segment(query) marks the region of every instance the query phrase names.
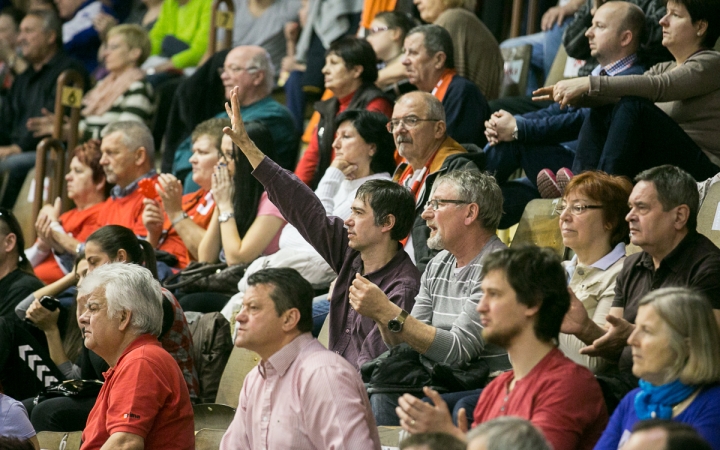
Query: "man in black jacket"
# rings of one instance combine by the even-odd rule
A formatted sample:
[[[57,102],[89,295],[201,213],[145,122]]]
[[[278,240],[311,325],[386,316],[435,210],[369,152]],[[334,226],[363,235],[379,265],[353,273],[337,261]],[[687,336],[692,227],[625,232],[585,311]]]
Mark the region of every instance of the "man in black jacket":
[[[90,86],[86,71],[80,63],[67,56],[62,50],[62,33],[61,24],[56,14],[52,11],[30,11],[21,22],[18,44],[25,59],[28,63],[28,68],[16,78],[6,101],[3,102],[0,114],[0,172],[6,172],[9,180],[5,194],[2,200],[2,206],[11,210],[27,173],[35,165],[35,149],[41,138],[40,132],[36,126],[38,121],[33,118],[43,119],[53,112],[56,95],[56,85],[59,74],[68,69],[74,69],[83,75],[85,86]]]

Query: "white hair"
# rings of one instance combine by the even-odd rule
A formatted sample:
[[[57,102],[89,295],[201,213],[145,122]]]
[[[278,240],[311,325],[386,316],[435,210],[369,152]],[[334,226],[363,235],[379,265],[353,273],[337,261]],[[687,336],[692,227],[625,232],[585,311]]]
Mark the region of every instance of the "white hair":
[[[123,263],[111,263],[99,267],[86,277],[78,290],[78,296],[87,295],[103,288],[107,306],[107,316],[112,319],[121,311],[132,311],[131,327],[139,334],[150,333],[158,337],[161,333],[163,320],[163,298],[161,286],[153,277],[149,270],[139,265]]]

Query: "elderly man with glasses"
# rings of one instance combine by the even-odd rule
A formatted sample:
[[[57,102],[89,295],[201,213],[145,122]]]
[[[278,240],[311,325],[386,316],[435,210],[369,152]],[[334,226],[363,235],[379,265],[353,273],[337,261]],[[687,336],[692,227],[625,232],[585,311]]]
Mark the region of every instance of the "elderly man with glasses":
[[[370,317],[375,321],[386,344],[391,348],[404,343],[421,354],[420,359],[425,367],[432,367],[439,363],[455,368],[474,370],[476,363],[487,368],[491,376],[510,368],[506,351],[495,345],[486,344],[482,336],[482,326],[476,309],[481,297],[481,273],[483,260],[487,254],[506,247],[495,234],[502,212],[502,194],[493,177],[475,170],[456,170],[440,176],[435,182],[421,215],[430,231],[427,247],[441,251],[428,264],[421,280],[420,290],[413,308],[409,313],[389,301],[379,288],[362,280],[356,280],[350,290],[350,304],[359,314]],[[395,412],[399,395],[404,392],[372,393],[370,400],[378,425],[399,425],[399,420]],[[446,399],[450,404],[469,395],[478,395],[483,382],[478,382],[475,391],[452,392]],[[473,369],[467,369],[472,362]]]
[[[411,190],[416,200],[416,210],[415,221],[410,234],[405,242],[405,249],[422,273],[430,260],[438,252],[428,248],[426,241],[431,233],[421,216],[435,180],[442,174],[459,169],[476,169],[484,167],[484,155],[479,149],[470,152],[447,134],[446,116],[442,103],[430,93],[415,91],[402,96],[395,104],[391,120],[387,126],[393,137],[397,146],[398,154],[404,158],[396,170],[393,179]]]
[[[298,133],[288,109],[270,96],[275,85],[275,68],[268,53],[263,47],[244,45],[233,48],[226,56],[222,67],[210,75],[214,80],[218,75],[224,87],[225,100],[229,100],[233,87],[239,87],[238,98],[243,118],[246,122],[257,121],[266,126],[272,134],[278,164],[290,170],[294,169],[298,154]],[[176,99],[173,104],[165,138],[165,148],[162,161],[162,172],[173,173],[180,178],[185,177],[184,184],[186,194],[200,188],[192,182],[191,166],[188,161],[192,152],[190,135],[196,124],[212,117],[198,112],[210,109],[210,103],[215,102],[211,89],[205,97],[187,97],[187,89],[197,89],[192,84],[200,81],[193,78],[179,88]],[[226,111],[218,112],[214,117],[228,119]],[[195,118],[203,119],[195,122]]]

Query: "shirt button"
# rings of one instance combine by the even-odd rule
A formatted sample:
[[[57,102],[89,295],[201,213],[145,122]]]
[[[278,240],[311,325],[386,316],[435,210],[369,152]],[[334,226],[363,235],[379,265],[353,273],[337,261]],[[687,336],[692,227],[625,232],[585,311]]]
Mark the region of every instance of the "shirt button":
[[[584,270],[582,269],[578,269],[578,274],[582,276],[583,275],[585,274]]]
[[[340,352],[339,351],[335,351],[336,354],[340,354]]]
[[[263,422],[266,422],[267,420],[267,416],[263,416],[262,419]]]
[[[346,329],[345,332],[347,334],[351,333],[350,332],[350,329]]]

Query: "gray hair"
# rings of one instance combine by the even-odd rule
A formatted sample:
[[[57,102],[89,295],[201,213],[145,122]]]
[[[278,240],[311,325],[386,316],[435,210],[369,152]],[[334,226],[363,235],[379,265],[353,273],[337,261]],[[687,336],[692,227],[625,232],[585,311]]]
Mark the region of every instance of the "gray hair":
[[[103,288],[107,305],[107,316],[112,319],[121,311],[132,311],[131,327],[139,334],[150,333],[158,337],[161,333],[163,320],[163,296],[161,287],[158,281],[154,279],[150,271],[139,265],[123,263],[110,263],[97,268],[85,278],[78,290],[78,296],[89,294]]]
[[[504,416],[480,424],[470,431],[467,435],[468,442],[484,436],[487,446],[487,450],[550,450],[551,448],[541,433],[528,421],[518,417],[508,416]]]
[[[101,135],[103,138],[112,133],[119,132],[123,135],[122,141],[129,151],[133,151],[141,147],[145,148],[148,159],[154,165],[155,144],[152,133],[148,127],[143,122],[137,121],[118,121],[111,123],[103,128]]]
[[[447,30],[441,26],[432,24],[427,24],[414,27],[408,32],[407,36],[418,33],[423,35],[424,39],[424,45],[428,54],[432,56],[439,52],[443,52],[446,56],[444,67],[448,69],[455,69],[454,54],[454,50],[452,38]]]
[[[636,183],[641,181],[652,182],[656,189],[659,202],[661,203],[664,211],[667,211],[681,205],[686,205],[689,209],[689,215],[686,226],[688,230],[695,231],[697,227],[697,216],[699,209],[699,195],[696,181],[689,173],[673,165],[661,165],[644,171],[637,175],[634,180]]]
[[[503,210],[503,198],[501,190],[494,177],[486,173],[481,172],[477,170],[463,169],[448,172],[437,178],[433,185],[433,193],[436,187],[444,183],[452,185],[455,189],[460,200],[466,201],[470,203],[476,203],[479,207],[478,220],[482,227],[489,231],[496,231],[502,218]]]
[[[670,331],[669,350],[675,354],[673,365],[668,373],[666,383],[679,378],[684,384],[697,385],[720,382],[720,365],[716,362],[720,361],[720,332],[710,303],[703,295],[688,288],[675,287],[658,289],[648,294],[640,300],[639,306],[652,306],[654,310],[667,325]]]
[[[270,55],[267,51],[260,53],[258,53],[251,58],[248,68],[253,68],[257,71],[263,71],[265,75],[265,87],[267,94],[270,94],[273,90],[275,86],[275,68]]]
[[[56,12],[52,10],[30,10],[25,17],[32,16],[39,18],[42,22],[42,30],[46,33],[51,32],[55,33],[56,37],[55,44],[56,48],[60,48],[63,44],[62,23]]]

